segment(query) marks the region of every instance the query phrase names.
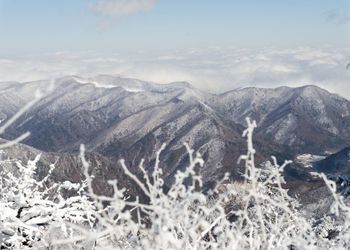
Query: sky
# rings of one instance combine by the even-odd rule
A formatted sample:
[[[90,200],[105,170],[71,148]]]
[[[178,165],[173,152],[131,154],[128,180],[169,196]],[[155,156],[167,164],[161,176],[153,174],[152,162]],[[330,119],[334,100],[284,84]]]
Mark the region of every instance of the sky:
[[[244,86],[272,87],[282,85],[298,86],[304,84],[315,84],[339,93],[350,92],[348,86],[350,74],[344,69],[350,58],[350,1],[346,0],[58,0],[54,1],[40,0],[0,0],[0,81],[28,81],[61,76],[67,74],[76,74],[87,77],[99,74],[110,74],[163,83],[175,81],[188,81],[197,87],[212,91],[221,91]]]

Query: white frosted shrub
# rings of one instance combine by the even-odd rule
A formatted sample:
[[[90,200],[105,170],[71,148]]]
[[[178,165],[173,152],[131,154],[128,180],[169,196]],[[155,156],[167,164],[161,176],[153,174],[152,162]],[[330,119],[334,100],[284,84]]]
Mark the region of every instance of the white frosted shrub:
[[[116,180],[111,180],[107,183],[114,189],[113,196],[103,196],[95,194],[92,185],[94,177],[88,174],[90,166],[85,157],[85,149],[82,145],[80,155],[82,162],[85,178],[81,185],[68,182],[60,183],[48,186],[48,176],[38,182],[34,177],[38,157],[26,166],[17,163],[19,175],[15,176],[10,173],[3,174],[0,197],[0,228],[8,249],[23,249],[27,248],[44,249],[156,249],[211,249],[345,249],[349,241],[349,232],[350,210],[343,197],[337,194],[333,183],[321,175],[331,190],[335,202],[332,211],[335,217],[325,217],[320,222],[308,221],[301,215],[299,202],[288,195],[287,190],[283,188],[284,181],[283,171],[288,162],[282,165],[277,165],[277,160],[273,158],[257,168],[254,161],[253,133],[257,123],[247,120],[248,126],[243,135],[247,138],[247,153],[238,159],[245,164],[244,182],[230,182],[227,175],[209,194],[202,193],[202,180],[198,170],[205,164],[201,156],[186,145],[189,157],[189,164],[185,170],[176,172],[173,184],[165,191],[162,169],[159,161],[164,146],[157,152],[154,168],[151,173],[147,173],[141,160],[139,167],[144,176],[139,177],[131,173],[123,160],[120,163],[126,174],[148,199],[146,203],[141,202],[139,197],[129,197],[124,189],[120,188]],[[75,190],[77,195],[66,198],[61,195],[61,190]],[[340,233],[336,237],[330,238],[335,232]],[[49,175],[55,166],[52,165]]]
[[[93,249],[214,249],[293,249],[316,248],[315,237],[309,224],[298,212],[298,203],[287,194],[287,190],[282,188],[284,180],[281,174],[286,164],[279,166],[274,158],[272,162],[266,162],[264,168],[256,168],[254,160],[255,151],[253,147],[252,139],[255,123],[248,120],[248,127],[244,134],[247,138],[248,146],[247,154],[241,156],[240,160],[245,162],[245,182],[241,184],[245,191],[232,189],[224,182],[220,182],[211,196],[204,195],[200,190],[202,186],[201,176],[194,170],[203,166],[204,162],[199,153],[195,153],[186,145],[189,156],[189,164],[185,171],[176,173],[174,182],[167,193],[163,189],[162,169],[160,167],[159,157],[164,147],[157,153],[154,170],[150,175],[144,170],[142,160],[139,167],[143,173],[144,178],[140,179],[129,171],[124,161],[120,162],[125,172],[144,193],[150,200],[146,203],[141,203],[137,197],[134,201],[126,200],[124,189],[118,189],[116,180],[108,183],[114,187],[114,197],[105,197],[94,194],[91,183],[92,179],[88,174],[89,165],[84,156],[84,147],[81,148],[81,155],[88,187],[88,192],[98,208],[96,212],[97,222],[94,233],[82,229],[76,239],[58,239],[52,244],[59,246],[62,241],[78,248],[83,246],[87,241],[92,242]],[[240,205],[227,210],[229,204],[239,200]],[[137,216],[132,218],[131,211],[135,212]],[[110,204],[106,207],[102,206],[106,202]],[[145,219],[151,223],[144,223]]]
[[[21,249],[30,248],[40,241],[40,245],[50,246],[43,237],[51,226],[59,223],[61,232],[67,238],[73,235],[65,223],[83,224],[92,227],[95,220],[95,210],[90,200],[82,193],[85,188],[85,184],[73,184],[67,181],[61,184],[57,183],[48,187],[48,177],[53,171],[55,166],[51,165],[49,171],[49,175],[39,181],[35,179],[36,164],[40,158],[39,154],[33,161],[29,161],[25,167],[20,161],[13,161],[17,169],[15,175],[10,172],[3,172],[1,179],[0,206],[0,212],[1,230],[3,238],[2,243],[3,247],[8,246],[12,249]],[[63,190],[75,190],[77,195],[67,198],[62,196]],[[10,159],[2,162],[0,164],[9,164]]]

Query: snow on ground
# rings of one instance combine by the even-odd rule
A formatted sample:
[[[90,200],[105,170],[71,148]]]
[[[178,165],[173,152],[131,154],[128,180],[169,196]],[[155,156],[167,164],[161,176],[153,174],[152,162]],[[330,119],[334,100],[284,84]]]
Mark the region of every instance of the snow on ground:
[[[326,158],[326,156],[317,155],[307,154],[301,154],[296,157],[296,162],[301,164],[305,167],[312,167],[311,164],[318,161],[322,160]]]

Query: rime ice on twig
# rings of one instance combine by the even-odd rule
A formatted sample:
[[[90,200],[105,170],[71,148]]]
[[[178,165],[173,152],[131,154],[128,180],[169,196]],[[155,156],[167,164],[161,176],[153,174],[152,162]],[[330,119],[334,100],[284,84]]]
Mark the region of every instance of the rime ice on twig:
[[[130,172],[124,161],[120,161],[125,173],[143,192],[149,199],[149,203],[141,203],[137,196],[134,200],[126,199],[124,189],[119,189],[116,181],[110,182],[114,190],[114,195],[110,197],[99,196],[93,193],[88,169],[89,165],[84,156],[84,148],[82,147],[81,155],[88,188],[91,197],[97,206],[98,231],[93,234],[86,233],[86,241],[94,242],[94,249],[103,249],[108,246],[117,249],[235,249],[272,249],[298,247],[303,248],[308,247],[313,248],[313,236],[310,226],[299,214],[297,208],[297,202],[288,195],[286,190],[281,187],[284,181],[281,173],[288,162],[280,167],[274,157],[271,162],[266,162],[263,168],[256,168],[254,159],[253,134],[256,124],[247,119],[248,127],[243,134],[247,139],[247,154],[239,158],[246,163],[245,182],[240,185],[240,189],[230,187],[235,185],[221,183],[214,191],[214,200],[202,193],[197,187],[202,187],[201,175],[196,171],[196,166],[202,167],[204,162],[200,155],[185,145],[189,156],[189,166],[182,172],[178,171],[175,176],[174,182],[166,193],[163,187],[164,183],[160,159],[161,152],[166,148],[164,144],[157,153],[153,173],[147,173],[143,166],[143,159],[139,167],[143,174],[142,178]],[[81,245],[81,238],[71,238],[71,243],[76,246]],[[227,209],[232,202],[237,202],[238,206],[234,205],[232,209]],[[108,207],[103,207],[102,202],[109,202]],[[131,211],[136,211],[136,218],[131,216]],[[226,191],[222,192],[222,186],[226,186]]]
[[[142,203],[138,197],[128,197],[125,189],[119,187],[117,180],[111,180],[107,183],[114,189],[113,196],[103,196],[95,194],[93,188],[93,178],[90,174],[90,165],[85,156],[85,147],[81,146],[80,154],[85,180],[80,184],[66,182],[47,187],[47,177],[38,182],[32,178],[39,156],[25,167],[18,163],[21,179],[10,174],[2,178],[2,189],[0,193],[1,225],[1,229],[12,249],[28,247],[28,239],[35,248],[58,249],[197,249],[317,249],[344,248],[349,240],[349,208],[342,198],[335,194],[332,183],[325,178],[326,183],[334,194],[336,212],[344,214],[346,221],[343,227],[337,229],[343,233],[335,240],[326,240],[334,225],[333,220],[327,217],[315,227],[300,214],[298,202],[289,196],[287,192],[282,186],[285,182],[282,174],[287,162],[280,166],[275,157],[256,168],[254,156],[253,135],[256,123],[247,119],[248,127],[243,134],[247,139],[247,153],[239,158],[245,165],[244,182],[220,182],[209,197],[201,192],[202,182],[200,170],[204,163],[200,154],[195,152],[186,144],[189,160],[188,167],[183,171],[178,171],[171,186],[165,191],[160,154],[167,148],[164,144],[156,155],[155,165],[151,173],[146,172],[143,159],[139,166],[142,176],[133,174],[122,159],[120,164],[131,181],[140,188],[150,202]],[[56,197],[49,197],[50,190],[59,190],[65,189],[76,190],[78,195],[65,199],[58,191]],[[53,170],[55,165],[51,165],[49,175]]]

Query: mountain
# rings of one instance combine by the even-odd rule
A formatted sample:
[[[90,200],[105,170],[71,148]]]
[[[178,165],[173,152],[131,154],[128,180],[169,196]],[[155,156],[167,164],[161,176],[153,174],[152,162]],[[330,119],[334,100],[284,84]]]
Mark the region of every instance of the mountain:
[[[346,147],[338,152],[331,155],[324,159],[313,164],[315,169],[320,172],[337,176],[350,176],[350,147]]]
[[[350,102],[344,98],[320,88],[316,86],[309,85],[296,88],[281,87],[274,89],[269,89],[247,88],[231,91],[223,94],[213,100],[213,106],[227,117],[237,123],[244,124],[244,117],[250,116],[258,122],[258,133],[272,138],[276,143],[288,146],[301,153],[326,154],[330,152],[335,152],[349,145],[350,133],[349,129],[350,123]]]
[[[349,112],[350,102],[315,86],[306,86],[298,88],[283,87],[272,89],[244,88],[221,94],[210,94],[197,89],[185,82],[179,82],[162,85],[131,79],[103,75],[86,79],[75,76],[66,76],[55,81],[54,90],[47,94],[8,129],[2,137],[11,139],[26,131],[31,131],[31,136],[24,143],[37,149],[56,154],[76,154],[81,143],[85,144],[89,152],[101,156],[111,163],[123,157],[135,173],[139,173],[137,166],[141,159],[145,158],[146,167],[151,169],[155,159],[155,152],[166,142],[166,147],[160,158],[165,178],[170,180],[178,170],[184,168],[189,161],[183,143],[187,142],[193,148],[201,153],[206,161],[205,167],[201,170],[205,183],[215,182],[228,171],[236,178],[240,178],[243,168],[236,164],[238,157],[246,151],[246,141],[241,137],[247,115],[258,121],[258,127],[254,139],[257,151],[257,159],[259,163],[274,155],[281,160],[292,159],[298,152],[320,154],[336,151],[347,146],[350,136],[348,129],[350,122]],[[25,83],[0,83],[0,119],[4,121],[10,117],[27,102],[31,100],[36,89],[49,89],[50,81],[38,81]]]
[[[31,137],[23,143],[44,151],[66,153],[77,152],[80,144],[84,143],[90,152],[95,152],[114,160],[125,158],[129,166],[137,166],[141,159],[145,157],[146,167],[152,167],[155,157],[156,150],[160,148],[163,142],[167,145],[162,156],[161,154],[165,176],[170,178],[188,163],[188,157],[183,144],[186,142],[201,153],[206,161],[206,167],[201,170],[206,182],[215,181],[226,172],[230,172],[237,177],[241,176],[242,169],[235,167],[238,156],[245,152],[245,139],[241,137],[244,127],[227,119],[203,102],[210,95],[195,89],[187,83],[175,83],[164,85],[143,82],[131,79],[124,79],[107,76],[100,76],[93,79],[85,80],[75,77],[65,77],[56,81],[55,90],[47,95],[15,123],[3,136],[8,140],[26,131],[31,131]],[[32,83],[16,84],[0,88],[2,96],[12,93],[12,100],[17,100],[18,104],[10,113],[5,113],[7,109],[5,103],[0,109],[0,114],[4,112],[4,118],[9,117],[24,103],[29,100],[28,93],[33,93],[33,89],[45,87],[49,84],[41,81]],[[256,141],[257,145],[261,145],[257,158],[262,161],[271,153],[278,155],[283,153],[279,146],[271,142],[263,146],[264,142],[258,135]]]

